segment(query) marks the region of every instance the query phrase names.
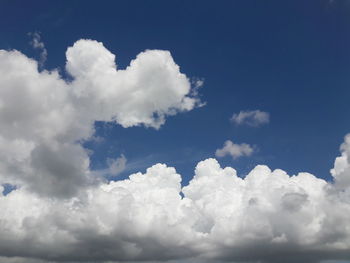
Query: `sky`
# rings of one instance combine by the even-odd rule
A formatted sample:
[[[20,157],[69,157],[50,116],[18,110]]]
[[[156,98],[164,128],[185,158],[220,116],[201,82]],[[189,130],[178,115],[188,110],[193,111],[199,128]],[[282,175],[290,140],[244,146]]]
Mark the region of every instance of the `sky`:
[[[349,106],[350,90],[350,0],[272,1],[247,0],[221,1],[16,1],[2,0],[0,7],[0,262],[109,262],[132,261],[219,262],[347,262],[350,258],[350,140]]]

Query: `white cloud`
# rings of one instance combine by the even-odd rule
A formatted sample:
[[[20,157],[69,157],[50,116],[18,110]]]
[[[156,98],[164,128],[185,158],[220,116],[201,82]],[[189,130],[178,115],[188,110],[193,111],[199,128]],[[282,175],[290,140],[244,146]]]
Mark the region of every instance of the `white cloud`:
[[[156,164],[143,173],[134,173],[127,180],[106,182],[97,181],[89,167],[89,155],[79,142],[94,138],[94,121],[114,121],[125,127],[140,125],[158,128],[164,123],[167,116],[191,109],[198,104],[198,99],[189,96],[191,92],[189,81],[172,59],[169,52],[156,50],[143,52],[124,70],[117,70],[114,61],[114,56],[98,42],[89,40],[80,40],[67,50],[67,70],[74,78],[69,84],[55,71],[38,72],[37,63],[17,51],[0,51],[0,184],[11,183],[18,187],[5,196],[0,190],[0,261],[5,263],[12,262],[96,262],[184,260],[190,262],[202,261],[297,262],[316,262],[326,259],[350,259],[350,185],[348,179],[350,175],[350,136],[346,137],[332,172],[334,183],[327,182],[307,173],[290,176],[280,169],[272,171],[266,166],[258,165],[244,178],[239,178],[232,167],[221,168],[216,159],[207,159],[197,164],[194,177],[186,187],[181,186],[181,177],[174,168],[161,164]],[[116,172],[125,166],[126,159],[122,156],[109,162],[109,171]],[[242,154],[247,155],[249,151],[247,146]]]
[[[227,140],[224,144],[223,148],[219,149],[217,149],[215,153],[216,157],[223,157],[229,155],[234,159],[236,159],[243,156],[250,156],[254,151],[253,147],[248,144],[244,143],[240,144],[236,144],[231,141],[232,140]]]
[[[270,117],[269,113],[267,112],[262,111],[258,110],[253,110],[255,111],[241,111],[237,114],[236,112],[231,118],[231,121],[237,125],[246,125],[254,127],[257,127],[261,125],[269,123]]]
[[[196,98],[186,96],[190,93],[190,83],[186,76],[179,71],[179,66],[175,64],[169,52],[160,50],[148,50],[139,54],[130,64],[125,70],[117,70],[113,60],[115,56],[103,47],[102,43],[94,41],[80,40],[67,50],[66,54],[67,58],[67,70],[76,80],[71,84],[74,94],[74,99],[78,100],[81,110],[89,110],[90,113],[95,115],[95,120],[106,121],[110,121],[114,120],[124,127],[129,127],[142,124],[149,127],[159,128],[165,121],[165,116],[169,115],[173,115],[180,111],[187,111],[193,109],[198,101]]]
[[[67,197],[74,195],[80,189],[96,183],[96,178],[90,175],[88,153],[78,142],[94,138],[94,121],[116,122],[125,127],[143,125],[149,127],[159,128],[165,122],[166,116],[193,109],[200,101],[191,94],[190,80],[181,72],[168,51],[156,50],[148,50],[139,54],[126,69],[116,69],[115,56],[104,47],[102,43],[91,40],[79,40],[73,46],[68,48],[66,68],[73,78],[71,82],[64,81],[57,71],[45,71],[39,72],[37,62],[16,51],[0,50],[0,127],[0,183],[9,183],[23,186],[43,195]],[[34,44],[41,47],[36,35]]]
[[[280,169],[272,171],[265,165],[256,166],[245,178],[239,178],[232,167],[221,168],[216,159],[208,159],[199,163],[195,170],[195,175],[188,185],[181,188],[181,177],[175,169],[162,164],[156,164],[143,173],[131,174],[129,179],[104,183],[85,189],[83,194],[69,199],[57,199],[41,197],[23,188],[15,190],[5,196],[0,196],[0,254],[6,263],[6,257],[35,258],[45,261],[89,261],[94,262],[175,260],[180,261],[189,258],[190,262],[209,261],[217,261],[282,262],[317,262],[323,259],[347,259],[350,255],[350,231],[348,224],[350,217],[350,187],[344,187],[341,191],[336,187],[337,177],[334,185],[307,173],[290,176]],[[18,259],[10,262],[23,262]]]
[[[350,187],[350,138],[350,134],[348,134],[345,138],[345,142],[341,145],[340,149],[342,153],[342,155],[341,156],[336,158],[333,169],[331,169],[331,173],[336,180],[337,184],[335,185],[339,188],[345,188]]]

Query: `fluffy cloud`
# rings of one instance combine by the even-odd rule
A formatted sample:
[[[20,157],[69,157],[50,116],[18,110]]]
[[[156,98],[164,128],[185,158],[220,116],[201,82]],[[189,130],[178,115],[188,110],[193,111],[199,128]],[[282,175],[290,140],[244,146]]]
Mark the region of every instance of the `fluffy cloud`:
[[[101,43],[94,41],[80,40],[66,51],[67,60],[66,69],[75,79],[71,85],[73,100],[80,106],[79,111],[87,111],[95,120],[104,121],[116,121],[124,127],[129,127],[142,124],[149,127],[159,128],[165,121],[165,116],[175,114],[180,111],[187,111],[193,109],[198,100],[187,96],[190,92],[190,83],[184,74],[180,73],[179,68],[172,59],[170,52],[159,50],[150,50],[140,53],[125,70],[117,70],[114,60],[115,56],[106,49]]]
[[[350,259],[350,182],[350,135],[346,137],[332,171],[334,182],[327,182],[307,173],[290,176],[280,169],[272,171],[266,166],[257,166],[244,178],[239,177],[232,167],[222,168],[215,159],[208,159],[198,163],[192,180],[185,186],[181,187],[181,177],[174,168],[157,163],[144,173],[136,173],[121,181],[102,181],[89,167],[89,155],[80,142],[93,138],[95,121],[114,121],[125,127],[140,125],[158,128],[164,123],[166,116],[193,109],[198,103],[198,99],[193,97],[188,79],[181,73],[168,52],[156,50],[143,52],[136,57],[125,70],[117,70],[113,54],[96,41],[80,40],[67,50],[67,70],[73,81],[67,82],[55,71],[38,72],[37,63],[17,51],[0,51],[0,185],[10,183],[18,187],[6,195],[0,186],[0,261],[6,263],[17,262],[97,262],[182,260],[188,262],[204,261],[315,262],[325,259]],[[108,173],[117,173],[125,166],[126,158],[122,157],[108,161]]]
[[[236,159],[243,156],[250,156],[254,151],[253,147],[252,147],[248,144],[244,143],[240,144],[236,144],[231,141],[232,140],[227,140],[224,144],[223,148],[219,149],[217,149],[215,153],[216,157],[223,157],[229,155],[234,159]]]
[[[341,156],[336,158],[334,165],[334,167],[331,171],[331,173],[336,180],[336,186],[341,189],[342,188],[346,188],[350,187],[350,138],[350,134],[345,137],[345,139],[344,143],[340,147],[342,154]]]
[[[231,121],[237,125],[249,125],[247,126],[257,127],[261,125],[269,123],[269,113],[267,112],[262,111],[258,110],[253,110],[255,111],[240,111],[238,114],[236,113],[231,117]]]
[[[348,259],[350,255],[350,229],[348,225],[350,218],[350,187],[343,187],[341,191],[337,188],[337,176],[332,184],[305,172],[291,177],[282,170],[271,171],[267,166],[259,165],[243,178],[238,177],[235,170],[231,167],[221,168],[216,159],[208,159],[197,164],[194,177],[187,186],[181,188],[181,177],[174,168],[161,164],[156,164],[143,173],[132,174],[128,179],[121,181],[113,181],[86,188],[83,194],[70,199],[55,199],[47,197],[41,197],[25,188],[15,190],[5,196],[0,196],[0,251],[5,263],[7,258],[36,258],[44,261],[91,261],[96,262],[145,260],[149,261],[194,259],[200,261],[313,262],[318,262],[324,259]],[[342,147],[342,156],[348,157],[346,149]]]
[[[191,85],[187,77],[179,71],[179,66],[175,64],[169,52],[160,50],[149,50],[139,54],[126,69],[117,70],[115,63],[115,56],[104,47],[102,43],[91,40],[79,40],[66,51],[66,69],[73,79],[69,83],[61,77],[57,71],[45,71],[39,72],[37,62],[16,51],[0,50],[0,126],[0,184],[8,183],[29,188],[37,193],[44,195],[67,197],[73,196],[81,188],[87,187],[96,183],[97,178],[91,175],[89,168],[89,155],[79,142],[92,138],[94,131],[94,121],[116,122],[124,127],[141,125],[157,128],[164,124],[166,116],[193,109],[199,102],[196,97],[191,96]],[[35,33],[33,42],[39,49],[41,41]]]

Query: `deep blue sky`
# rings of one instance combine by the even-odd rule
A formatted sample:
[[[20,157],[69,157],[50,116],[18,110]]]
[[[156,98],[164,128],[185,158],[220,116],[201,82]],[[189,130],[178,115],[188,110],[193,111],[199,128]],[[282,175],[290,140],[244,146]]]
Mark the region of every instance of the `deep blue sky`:
[[[87,144],[93,150],[92,167],[98,169],[103,168],[107,157],[116,158],[123,152],[131,165],[127,173],[142,170],[156,162],[163,162],[175,167],[183,176],[186,182],[193,174],[194,167],[197,162],[214,155],[216,149],[222,147],[225,140],[255,145],[260,150],[252,156],[234,160],[228,157],[219,160],[222,165],[229,165],[238,169],[239,174],[244,174],[257,164],[266,164],[273,168],[281,168],[292,174],[304,171],[329,179],[329,170],[333,165],[334,159],[339,153],[338,149],[344,135],[350,131],[349,113],[350,109],[350,1],[329,0],[211,1],[9,1],[1,1],[0,14],[0,49],[17,49],[34,58],[38,55],[29,44],[28,32],[40,31],[49,54],[45,69],[60,68],[64,70],[66,48],[82,37],[101,41],[112,53],[116,54],[118,67],[125,68],[138,53],[146,49],[165,49],[170,51],[183,72],[189,77],[203,78],[206,82],[200,92],[202,100],[207,102],[207,106],[169,118],[164,126],[158,131],[141,127],[124,129],[117,125],[97,124],[97,135],[104,137],[104,142]],[[270,113],[271,119],[269,124],[258,128],[238,127],[228,121],[234,112],[259,109]]]

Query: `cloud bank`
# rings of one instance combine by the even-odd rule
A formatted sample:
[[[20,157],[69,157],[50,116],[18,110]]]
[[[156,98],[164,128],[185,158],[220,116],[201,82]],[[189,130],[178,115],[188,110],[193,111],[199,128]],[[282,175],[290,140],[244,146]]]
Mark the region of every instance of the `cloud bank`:
[[[238,177],[232,167],[221,168],[216,159],[208,159],[197,164],[194,177],[187,186],[181,188],[181,177],[174,168],[161,164],[156,164],[143,173],[132,174],[127,180],[106,182],[97,186],[86,188],[83,194],[70,199],[56,199],[40,196],[24,188],[18,189],[5,196],[0,196],[0,205],[2,212],[0,216],[0,252],[2,256],[30,257],[53,261],[91,261],[95,262],[114,261],[164,260],[194,258],[205,260],[277,262],[317,262],[323,259],[334,259],[349,258],[350,254],[350,188],[337,182],[337,176],[350,176],[348,158],[345,166],[335,172],[335,183],[331,184],[308,173],[301,173],[295,176],[289,176],[282,170],[271,171],[267,166],[257,166],[244,178]],[[343,150],[342,156],[349,157]]]
[[[199,102],[196,97],[191,97],[191,85],[167,51],[151,50],[140,53],[125,70],[116,70],[115,57],[101,43],[90,40],[80,40],[67,50],[67,71],[74,80],[67,82],[55,71],[37,71],[37,62],[16,51],[0,51],[0,183],[16,185],[16,189],[6,195],[0,193],[0,262],[90,262],[182,260],[186,261],[315,262],[328,259],[350,259],[350,134],[346,137],[332,171],[334,182],[327,182],[308,173],[290,176],[280,169],[272,171],[266,166],[260,164],[242,179],[232,167],[222,168],[215,159],[207,159],[197,164],[193,178],[187,186],[181,187],[181,177],[174,168],[157,163],[144,173],[134,173],[127,180],[106,182],[97,178],[89,168],[89,155],[81,145],[82,141],[93,138],[95,121],[117,122],[124,127],[139,125],[157,128],[164,124],[166,116],[193,109]],[[109,171],[117,174],[127,161],[124,156],[109,161]]]

